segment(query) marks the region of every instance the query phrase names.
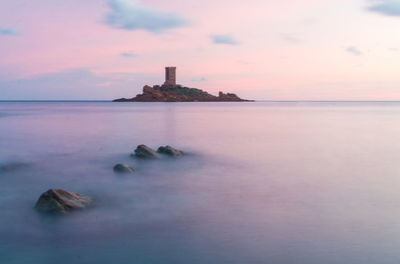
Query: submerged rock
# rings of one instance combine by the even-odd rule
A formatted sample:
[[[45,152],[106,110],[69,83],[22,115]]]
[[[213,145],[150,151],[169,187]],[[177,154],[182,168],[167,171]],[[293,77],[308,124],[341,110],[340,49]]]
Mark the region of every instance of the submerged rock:
[[[180,150],[174,148],[168,145],[166,146],[162,146],[158,148],[157,152],[161,154],[167,155],[173,157],[181,156],[184,155],[184,152]]]
[[[155,150],[152,149],[147,146],[142,144],[142,145],[137,146],[137,147],[132,155],[133,156],[135,156],[139,158],[148,159],[155,159],[160,158],[160,157]]]
[[[114,172],[121,173],[132,173],[134,170],[134,168],[128,165],[124,164],[118,164],[113,167]]]
[[[59,212],[64,213],[73,210],[78,209],[82,209],[88,206],[92,201],[90,197],[72,192],[60,189],[50,189],[42,194],[39,198],[35,206],[37,210],[42,212],[57,213]]]
[[[25,168],[29,166],[27,163],[22,163],[17,162],[13,163],[10,163],[2,165],[0,165],[0,173],[3,172],[8,172],[17,170]]]

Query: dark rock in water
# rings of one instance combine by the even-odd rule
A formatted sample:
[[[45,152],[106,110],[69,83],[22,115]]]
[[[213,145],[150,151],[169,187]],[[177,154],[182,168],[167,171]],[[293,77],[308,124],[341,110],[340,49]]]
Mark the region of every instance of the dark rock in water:
[[[24,163],[14,162],[16,163],[11,163],[3,165],[0,165],[0,173],[3,172],[8,172],[17,170],[22,169],[29,166],[28,164]]]
[[[115,171],[113,172],[122,173],[132,173],[134,170],[135,169],[130,166],[125,164],[119,164],[115,165],[113,169]]]
[[[148,159],[155,159],[160,158],[156,151],[150,148],[143,144],[138,146],[137,147],[132,155],[133,156],[135,156],[139,158]]]
[[[64,213],[73,210],[78,209],[82,209],[88,206],[92,201],[90,197],[80,194],[75,193],[60,189],[50,189],[41,195],[38,200],[35,206],[37,210],[42,212],[57,213]]]
[[[167,145],[168,146],[163,146],[159,147],[157,151],[158,153],[174,157],[180,156],[184,155],[184,152],[180,150],[179,150]]]

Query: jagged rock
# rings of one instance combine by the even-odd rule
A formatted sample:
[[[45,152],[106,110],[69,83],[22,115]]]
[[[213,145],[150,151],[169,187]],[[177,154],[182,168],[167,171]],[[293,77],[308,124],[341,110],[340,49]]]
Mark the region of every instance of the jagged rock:
[[[135,157],[146,159],[155,159],[160,158],[159,154],[154,150],[143,144],[138,146],[137,147],[132,155],[133,156],[137,156]]]
[[[118,164],[113,167],[114,172],[121,173],[132,173],[134,170],[135,169],[130,166],[125,164]]]
[[[219,101],[247,101],[245,100],[244,100],[238,97],[236,94],[232,93],[226,93],[226,94],[220,91],[218,97]]]
[[[64,213],[73,210],[78,209],[82,209],[88,206],[92,201],[90,197],[72,192],[60,189],[50,189],[42,194],[39,198],[35,206],[37,210],[42,212],[57,213],[59,212]]]
[[[168,146],[163,146],[159,147],[157,151],[158,153],[174,157],[180,156],[184,155],[184,152],[180,150],[179,150],[167,145]]]

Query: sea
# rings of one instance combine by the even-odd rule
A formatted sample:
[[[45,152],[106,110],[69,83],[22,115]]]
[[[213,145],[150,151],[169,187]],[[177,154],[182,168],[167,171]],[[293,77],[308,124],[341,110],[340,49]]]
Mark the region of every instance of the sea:
[[[91,264],[129,264],[133,263],[144,264],[232,264],[399,264],[400,257],[400,102],[283,102],[262,101],[258,102],[168,103],[56,102],[0,102],[0,264]],[[94,202],[86,209],[59,215],[38,213],[33,207],[41,194],[51,188],[67,190],[92,197]],[[184,157],[155,160],[142,160],[129,156],[140,143],[156,149],[160,146],[170,145],[185,152]],[[115,174],[112,167],[118,163],[124,163],[136,168],[133,174]]]

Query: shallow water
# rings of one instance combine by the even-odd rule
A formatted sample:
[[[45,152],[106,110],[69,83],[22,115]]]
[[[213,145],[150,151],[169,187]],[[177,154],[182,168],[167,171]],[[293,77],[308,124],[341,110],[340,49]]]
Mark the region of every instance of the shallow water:
[[[18,164],[7,170],[0,170],[0,263],[219,263],[272,263],[276,264],[351,263],[400,263],[400,103],[346,102],[168,103],[49,102],[0,102],[0,165]],[[39,214],[32,208],[40,194],[50,188],[61,188],[92,196],[96,202],[90,209],[59,217]],[[141,143],[154,147],[169,144],[189,153],[184,158],[153,161],[138,161],[128,156]],[[120,162],[129,164],[137,169],[132,175],[115,175],[111,167]]]

